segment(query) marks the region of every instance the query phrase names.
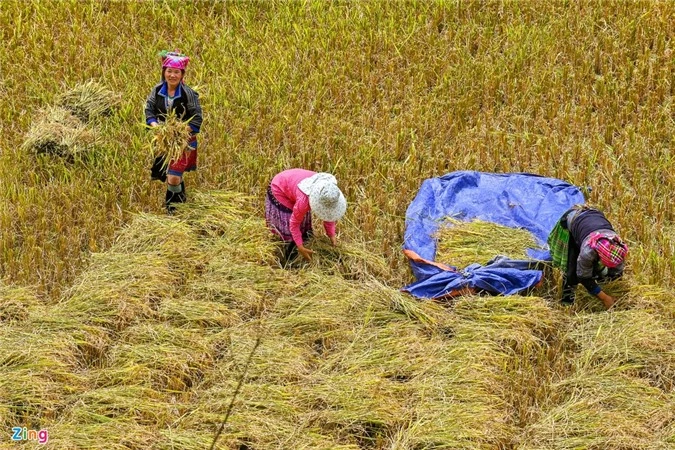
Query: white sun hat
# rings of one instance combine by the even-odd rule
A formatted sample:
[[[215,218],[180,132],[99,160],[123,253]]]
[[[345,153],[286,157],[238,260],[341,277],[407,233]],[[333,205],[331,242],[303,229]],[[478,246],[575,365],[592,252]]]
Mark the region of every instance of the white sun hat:
[[[318,173],[298,183],[298,188],[309,197],[310,208],[320,220],[328,222],[334,222],[342,218],[346,210],[347,204],[345,197],[338,187],[336,178],[332,175],[327,173]]]

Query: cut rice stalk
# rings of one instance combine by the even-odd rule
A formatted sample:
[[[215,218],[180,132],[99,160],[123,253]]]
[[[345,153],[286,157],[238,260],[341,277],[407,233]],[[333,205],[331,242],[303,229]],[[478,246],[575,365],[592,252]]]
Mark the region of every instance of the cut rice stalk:
[[[466,222],[451,218],[447,218],[439,228],[436,234],[437,242],[436,261],[452,265],[461,269],[473,263],[486,264],[496,256],[503,255],[513,259],[529,259],[525,249],[537,247],[536,241],[533,235],[527,230],[508,227],[489,222],[478,220]]]

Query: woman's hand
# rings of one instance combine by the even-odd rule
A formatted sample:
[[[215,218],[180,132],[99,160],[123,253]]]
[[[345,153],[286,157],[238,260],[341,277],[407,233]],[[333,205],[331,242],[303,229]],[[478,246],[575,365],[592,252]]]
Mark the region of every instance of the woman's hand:
[[[314,252],[311,250],[303,246],[298,246],[298,251],[307,261],[311,261],[311,256]]]
[[[600,291],[597,295],[597,296],[603,303],[606,309],[610,309],[616,302],[615,298],[607,294],[603,291]]]
[[[337,246],[337,239],[335,235],[334,236],[330,236],[330,240],[333,247]]]

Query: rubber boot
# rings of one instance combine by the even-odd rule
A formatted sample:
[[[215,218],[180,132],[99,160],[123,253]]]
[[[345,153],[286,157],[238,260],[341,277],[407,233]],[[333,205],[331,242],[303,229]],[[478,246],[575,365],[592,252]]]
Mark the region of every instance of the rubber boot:
[[[165,204],[167,209],[167,213],[172,216],[176,209],[174,205],[177,203],[184,203],[186,198],[182,187],[183,185],[181,182],[181,185],[175,186],[167,185],[167,189],[166,193]]]

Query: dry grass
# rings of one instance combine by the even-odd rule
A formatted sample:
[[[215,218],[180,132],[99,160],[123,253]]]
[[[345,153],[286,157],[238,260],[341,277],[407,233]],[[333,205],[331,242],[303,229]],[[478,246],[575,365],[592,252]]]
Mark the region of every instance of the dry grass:
[[[153,134],[152,143],[153,155],[162,155],[164,158],[164,167],[168,166],[173,161],[178,161],[183,154],[187,146],[191,133],[189,126],[172,111],[166,115],[165,120],[155,127],[151,128]]]
[[[439,227],[436,235],[437,247],[435,260],[447,264],[463,268],[473,263],[486,264],[495,257],[501,255],[514,259],[529,259],[526,253],[526,248],[537,248],[536,240],[528,230],[511,228],[494,223],[477,220],[466,222],[449,218]]]
[[[109,116],[121,101],[121,96],[115,93],[105,86],[93,80],[89,80],[76,86],[58,95],[56,101],[56,106],[69,110],[84,123],[88,123],[101,116]]]
[[[70,110],[60,107],[49,107],[36,112],[36,117],[25,137],[22,148],[35,154],[46,154],[71,159],[82,153],[91,151],[100,141],[97,133],[79,120]]]
[[[675,317],[672,142],[673,4],[668,2],[562,4],[496,3],[210,3],[104,2],[85,6],[45,2],[0,2],[3,74],[0,84],[0,180],[0,276],[0,425],[48,428],[54,449],[201,449],[209,447],[257,335],[264,336],[219,445],[222,449],[304,448],[363,449],[506,448],[670,449],[675,443],[672,382],[672,322]],[[467,297],[450,307],[410,300],[395,289],[411,280],[400,250],[406,208],[424,178],[465,170],[534,172],[594,188],[587,199],[603,208],[631,247],[626,284],[613,287],[622,297],[616,309],[606,314],[597,300],[580,295],[573,309],[560,308],[550,297]],[[159,184],[149,184],[144,150],[152,137],[142,125],[142,102],[159,76],[156,51],[178,44],[192,59],[186,82],[200,88],[205,117],[199,172],[187,175],[189,201],[174,218],[158,217],[163,193]],[[340,246],[336,251],[319,235],[310,245],[317,251],[315,263],[281,270],[262,218],[263,191],[274,174],[290,166],[334,172],[351,205],[339,226]],[[55,103],[59,84],[76,85],[91,79],[103,80],[112,91],[124,93],[116,113],[96,121],[102,139],[94,156],[80,159],[94,142],[68,115],[29,132],[36,143],[50,125],[57,129],[49,151],[77,153],[70,165],[35,156],[21,147],[40,107]],[[187,36],[177,24],[193,24]],[[43,29],[60,39],[41,39]]]

